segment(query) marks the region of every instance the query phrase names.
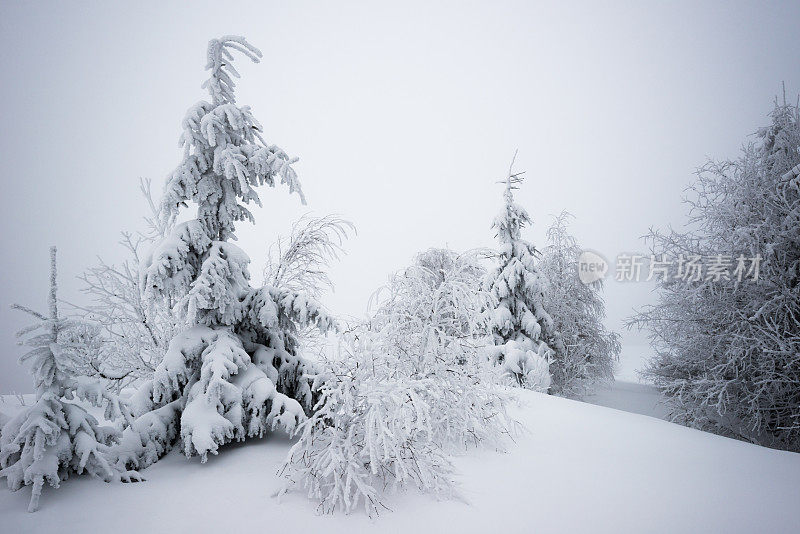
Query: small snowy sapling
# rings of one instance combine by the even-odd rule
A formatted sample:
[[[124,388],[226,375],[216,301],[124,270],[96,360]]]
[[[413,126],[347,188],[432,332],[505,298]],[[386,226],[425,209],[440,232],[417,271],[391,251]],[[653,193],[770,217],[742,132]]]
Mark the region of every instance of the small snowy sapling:
[[[23,343],[31,349],[20,358],[21,362],[30,365],[36,390],[36,402],[24,409],[4,425],[0,439],[0,477],[6,477],[9,488],[14,492],[24,486],[33,486],[28,510],[32,512],[38,509],[40,496],[45,483],[57,488],[71,473],[88,473],[109,482],[115,480],[127,482],[139,480],[138,474],[127,470],[117,457],[113,447],[120,437],[114,426],[103,426],[75,400],[81,400],[97,406],[105,406],[105,416],[109,419],[121,418],[129,424],[133,418],[126,404],[108,390],[108,384],[99,380],[73,374],[74,369],[64,339],[75,339],[74,330],[82,327],[81,323],[60,316],[58,312],[56,274],[56,250],[54,246],[51,250],[51,272],[48,316],[19,305],[13,307],[32,316],[37,322],[17,333],[17,337],[27,337]]]

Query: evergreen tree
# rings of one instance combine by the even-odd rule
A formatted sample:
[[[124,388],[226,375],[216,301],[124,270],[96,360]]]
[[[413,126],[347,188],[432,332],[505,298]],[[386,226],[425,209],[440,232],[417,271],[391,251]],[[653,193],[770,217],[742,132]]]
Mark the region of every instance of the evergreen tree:
[[[605,306],[601,295],[602,279],[587,285],[580,280],[577,270],[578,260],[582,250],[568,230],[569,213],[562,212],[547,231],[548,244],[543,250],[538,266],[547,283],[544,293],[544,307],[552,317],[555,330],[561,334],[564,349],[563,353],[556,352],[550,367],[552,375],[552,390],[560,395],[574,396],[586,393],[587,388],[596,382],[613,379],[613,367],[621,348],[618,334],[608,331],[603,324]]]
[[[163,453],[173,433],[179,433],[186,455],[200,454],[202,461],[228,441],[263,435],[266,430],[278,426],[291,433],[314,405],[309,363],[298,355],[297,329],[313,323],[323,330],[333,327],[333,321],[305,294],[283,287],[250,287],[247,255],[229,240],[235,239],[235,223],[254,218],[246,206],[252,202],[261,205],[256,187],[281,182],[302,197],[299,181],[291,165],[296,160],[263,139],[262,129],[247,106],[237,106],[234,94],[234,78],[239,76],[232,63],[235,51],[257,63],[262,54],[241,37],[228,36],[209,42],[207,70],[212,74],[204,84],[211,98],[190,108],[183,122],[183,160],[167,180],[160,213],[171,230],[142,262],[141,271],[147,301],[175,303],[172,311],[184,319],[188,327],[172,339],[162,362],[157,366],[152,383],[145,385],[136,411],[146,418],[134,426],[144,436],[142,449],[131,439],[130,463],[145,466]],[[172,225],[182,206],[192,202],[197,205],[197,218]]]
[[[0,476],[6,477],[9,488],[14,491],[31,484],[32,492],[28,510],[36,512],[45,482],[55,488],[72,473],[80,474],[85,471],[108,482],[114,480],[130,481],[139,479],[136,473],[126,471],[117,461],[112,446],[119,438],[119,432],[112,426],[103,426],[79,404],[69,401],[78,398],[98,406],[106,405],[106,417],[111,419],[123,416],[130,423],[131,416],[125,405],[109,392],[103,382],[75,375],[72,356],[75,345],[70,343],[83,335],[85,324],[61,317],[57,311],[56,248],[51,247],[51,272],[48,316],[19,305],[13,307],[34,317],[37,322],[17,333],[18,337],[28,336],[24,342],[30,349],[19,361],[30,364],[36,390],[36,401],[5,424],[0,435]]]
[[[544,305],[544,294],[545,280],[539,272],[535,263],[538,252],[533,245],[522,239],[521,230],[531,222],[529,215],[522,207],[514,203],[513,192],[523,180],[522,173],[513,173],[513,159],[505,182],[504,209],[494,220],[493,227],[500,242],[498,267],[491,272],[487,280],[490,292],[498,300],[491,321],[491,325],[495,346],[490,352],[492,359],[501,366],[523,387],[545,391],[549,389],[551,381],[548,367],[552,352],[563,353],[563,344]]]

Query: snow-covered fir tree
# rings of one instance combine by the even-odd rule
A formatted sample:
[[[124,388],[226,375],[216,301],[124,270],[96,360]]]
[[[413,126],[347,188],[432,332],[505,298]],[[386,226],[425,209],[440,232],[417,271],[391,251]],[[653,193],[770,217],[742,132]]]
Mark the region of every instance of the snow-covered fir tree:
[[[613,380],[613,367],[621,349],[619,335],[608,331],[603,324],[605,305],[601,295],[602,279],[587,285],[580,280],[577,269],[579,257],[582,251],[574,237],[569,232],[568,225],[571,215],[563,211],[553,222],[547,232],[547,246],[543,248],[538,267],[547,282],[544,292],[543,305],[552,318],[554,329],[561,335],[564,351],[554,353],[550,367],[553,392],[564,396],[578,396],[586,393],[589,387],[598,382]]]
[[[148,302],[174,302],[173,310],[188,326],[173,338],[150,383],[146,383],[136,397],[137,420],[123,443],[132,465],[147,465],[163,454],[172,439],[179,436],[186,456],[198,454],[203,461],[227,442],[261,435],[276,426],[292,433],[314,405],[309,363],[298,354],[297,330],[311,323],[326,331],[334,323],[308,295],[285,287],[251,287],[247,255],[229,240],[235,239],[235,223],[254,219],[246,205],[261,202],[255,188],[265,185],[273,187],[278,181],[303,198],[299,182],[291,164],[295,161],[279,148],[264,141],[263,130],[247,106],[238,106],[234,94],[234,52],[258,63],[261,53],[241,37],[229,36],[209,41],[207,69],[211,75],[203,84],[211,99],[191,106],[183,121],[183,159],[167,180],[160,214],[169,227],[183,206],[193,203],[197,206],[197,217],[175,225],[141,262],[142,285]],[[143,445],[138,446],[134,431],[141,435]]]
[[[504,205],[502,212],[496,217],[492,226],[500,243],[498,256],[499,264],[487,277],[488,288],[497,302],[491,318],[491,327],[495,346],[490,349],[490,358],[508,372],[520,386],[546,392],[551,384],[549,365],[554,350],[556,354],[564,354],[563,344],[551,318],[544,306],[544,289],[546,281],[538,270],[536,264],[537,251],[534,246],[522,238],[522,229],[532,221],[524,208],[514,203],[513,192],[523,180],[522,173],[514,173],[513,168],[516,153],[505,180]]]
[[[74,364],[74,355],[86,333],[86,324],[59,316],[58,310],[56,274],[56,250],[54,246],[51,250],[51,272],[48,315],[42,314],[20,305],[14,307],[32,316],[36,323],[18,332],[17,337],[27,337],[23,343],[31,349],[20,358],[21,362],[30,365],[36,392],[36,401],[5,424],[0,435],[0,477],[6,477],[8,486],[13,492],[25,486],[33,486],[28,511],[36,511],[45,482],[55,488],[72,473],[88,473],[109,482],[113,480],[129,481],[138,480],[138,474],[127,471],[117,457],[112,446],[119,440],[120,434],[114,426],[103,426],[75,400],[82,400],[106,408],[105,414],[108,419],[122,418],[129,424],[132,418],[127,406],[108,391],[106,383],[80,375]]]
[[[698,178],[687,200],[691,212],[687,231],[651,232],[654,260],[667,265],[667,276],[658,278],[659,303],[645,308],[632,323],[647,326],[656,355],[645,372],[669,397],[675,421],[769,446],[800,451],[800,226],[800,111],[785,101],[776,103],[768,126],[757,131],[755,142],[746,146],[738,160],[706,163],[698,172]],[[689,267],[689,262],[707,265],[698,277]]]

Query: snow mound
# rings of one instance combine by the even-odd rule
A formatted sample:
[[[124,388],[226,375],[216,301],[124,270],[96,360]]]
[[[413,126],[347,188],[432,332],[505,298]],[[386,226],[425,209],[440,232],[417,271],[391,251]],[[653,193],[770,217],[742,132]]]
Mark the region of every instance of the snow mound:
[[[293,532],[531,532],[767,532],[798,532],[800,524],[795,511],[800,498],[800,454],[768,449],[671,424],[661,420],[529,391],[518,391],[523,404],[511,413],[530,429],[504,454],[478,449],[456,459],[465,501],[437,501],[412,491],[390,497],[385,503],[393,509],[372,522],[363,514],[320,516],[301,491],[287,494],[281,502],[271,496],[282,484],[276,472],[291,443],[278,432],[264,439],[226,446],[224,453],[201,465],[197,458],[187,459],[175,451],[143,473],[148,480],[136,485],[108,484],[85,477],[69,479],[58,492],[48,490],[39,513],[27,514],[27,493],[0,491],[0,514],[4,531],[99,531],[112,524],[117,532],[255,531],[279,517],[288,518]],[[222,513],[225,506],[233,506],[247,513]]]

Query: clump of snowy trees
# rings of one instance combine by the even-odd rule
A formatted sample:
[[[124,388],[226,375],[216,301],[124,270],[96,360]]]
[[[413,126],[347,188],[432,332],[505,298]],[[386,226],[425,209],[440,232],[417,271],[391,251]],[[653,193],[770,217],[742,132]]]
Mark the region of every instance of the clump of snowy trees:
[[[581,396],[599,383],[613,379],[613,366],[620,351],[619,336],[604,327],[605,307],[601,296],[602,280],[585,285],[578,276],[578,260],[582,251],[568,229],[569,214],[562,212],[547,231],[547,245],[541,252],[522,237],[522,230],[532,222],[528,213],[514,201],[513,192],[523,180],[522,173],[514,173],[512,164],[505,179],[504,208],[493,224],[500,246],[497,256],[498,265],[485,279],[494,301],[489,323],[494,343],[488,348],[489,358],[503,369],[520,387],[567,396]]]
[[[800,451],[800,222],[800,119],[797,106],[784,102],[775,104],[769,126],[758,130],[754,141],[745,147],[738,160],[709,162],[700,168],[689,198],[690,222],[688,231],[651,232],[653,255],[674,259],[668,276],[658,282],[659,303],[644,309],[631,323],[648,327],[656,355],[645,372],[670,399],[675,421],[770,446]],[[686,277],[685,262],[692,258],[717,258],[727,263],[733,274],[725,276]]]
[[[602,278],[588,285],[580,280],[577,269],[579,257],[583,251],[569,232],[568,226],[571,215],[564,211],[556,217],[547,231],[547,244],[544,248],[538,266],[547,281],[544,292],[543,306],[552,318],[554,330],[560,333],[563,349],[554,353],[550,367],[552,378],[552,391],[560,395],[578,397],[586,393],[596,384],[613,380],[614,363],[618,358],[621,348],[619,335],[609,331],[604,327],[605,307],[601,294]]]
[[[259,202],[256,187],[282,183],[302,197],[299,182],[286,153],[265,141],[260,127],[247,106],[238,106],[234,98],[234,52],[257,62],[262,54],[243,39],[229,36],[210,41],[208,52],[209,79],[203,84],[211,98],[190,108],[183,122],[183,160],[168,179],[160,206],[154,209],[152,244],[149,253],[139,255],[139,241],[127,241],[136,261],[119,271],[104,265],[86,275],[89,292],[98,298],[86,314],[97,322],[63,320],[57,313],[55,291],[55,258],[49,317],[21,307],[40,322],[22,335],[42,327],[45,332],[27,341],[33,349],[22,360],[31,363],[37,389],[37,403],[3,426],[0,461],[11,490],[33,484],[31,509],[35,509],[45,480],[55,487],[69,472],[86,470],[107,480],[132,478],[128,468],[143,468],[158,460],[178,440],[187,455],[199,455],[203,461],[227,442],[257,436],[277,427],[292,433],[314,407],[312,365],[298,354],[298,330],[311,325],[325,331],[334,327],[334,321],[309,296],[286,285],[251,288],[247,254],[231,243],[237,221],[254,220],[246,205]],[[118,339],[132,332],[137,344],[146,333],[144,346],[127,347],[133,352],[162,351],[151,376],[127,402],[110,393],[114,386],[99,381],[108,369],[90,364],[104,357],[103,335]],[[101,426],[79,405],[68,401],[75,397],[98,404],[106,403],[108,419],[124,418],[124,430]],[[175,225],[181,206],[195,203],[198,217]]]
[[[364,507],[370,516],[378,513],[387,490],[409,486],[444,497],[457,493],[451,455],[478,444],[499,447],[517,430],[506,410],[513,396],[509,384],[545,392],[572,393],[576,383],[605,376],[617,340],[599,326],[603,307],[595,288],[574,287],[566,280],[576,248],[562,227],[554,232],[544,258],[521,234],[531,218],[512,198],[522,173],[507,173],[503,211],[493,223],[501,248],[495,255],[479,249],[462,253],[434,248],[419,254],[409,268],[393,276],[376,295],[370,316],[343,331],[317,301],[333,285],[326,268],[339,254],[354,225],[337,216],[301,218],[269,251],[262,286],[252,287],[247,254],[233,243],[238,222],[255,220],[248,206],[260,203],[258,187],[284,184],[305,202],[290,156],[267,141],[249,107],[236,104],[234,56],[238,54],[258,63],[261,53],[241,37],[228,36],[209,42],[206,88],[210,98],[191,106],[182,123],[183,159],[167,180],[161,201],[153,201],[148,181],[140,185],[150,209],[146,233],[122,235],[129,259],[116,267],[102,262],[83,273],[84,290],[91,300],[74,319],[58,315],[53,251],[49,316],[18,306],[38,322],[20,333],[32,349],[22,357],[34,376],[37,401],[12,419],[0,421],[0,472],[12,490],[32,485],[31,511],[36,509],[45,482],[55,487],[71,473],[87,472],[108,481],[138,481],[143,470],[179,444],[185,456],[199,456],[202,463],[228,442],[260,437],[277,428],[300,438],[289,452],[282,471],[287,480],[286,491],[298,484],[327,512]],[[85,409],[90,404],[104,408],[109,425],[102,425]],[[338,336],[338,352],[322,351],[329,334]],[[488,274],[481,261],[492,254],[498,264]],[[195,206],[194,218],[183,210]]]

